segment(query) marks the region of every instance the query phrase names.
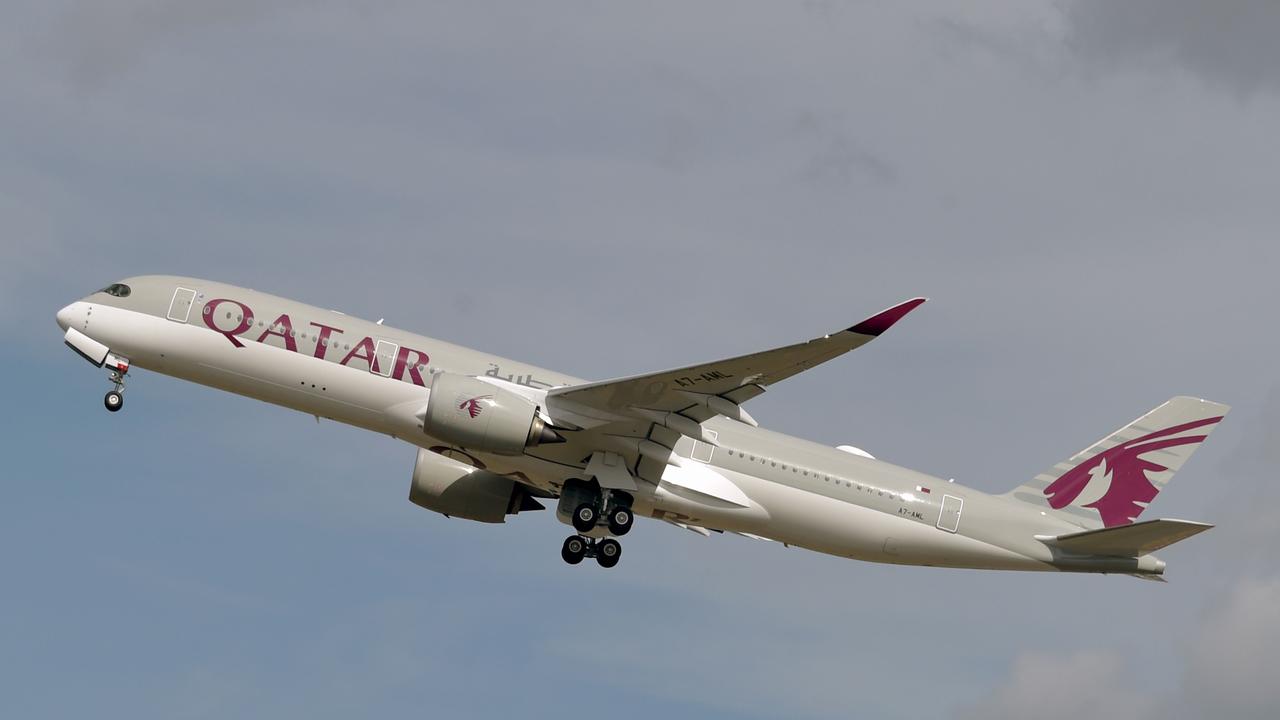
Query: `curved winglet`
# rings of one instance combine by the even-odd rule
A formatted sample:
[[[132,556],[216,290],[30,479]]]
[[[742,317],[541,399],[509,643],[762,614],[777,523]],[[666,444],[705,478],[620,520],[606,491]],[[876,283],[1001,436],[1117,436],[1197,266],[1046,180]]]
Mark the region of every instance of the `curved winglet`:
[[[917,307],[927,301],[927,298],[917,297],[899,304],[881,312],[849,328],[848,331],[869,336],[879,336]]]

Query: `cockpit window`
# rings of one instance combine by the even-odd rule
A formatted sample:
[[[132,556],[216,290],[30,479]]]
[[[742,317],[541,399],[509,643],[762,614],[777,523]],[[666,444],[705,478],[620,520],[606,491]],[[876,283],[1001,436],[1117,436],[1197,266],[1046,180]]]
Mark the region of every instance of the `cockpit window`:
[[[121,297],[121,298],[129,296],[131,292],[131,288],[127,285],[119,283],[115,283],[108,286],[100,291],[116,297]]]

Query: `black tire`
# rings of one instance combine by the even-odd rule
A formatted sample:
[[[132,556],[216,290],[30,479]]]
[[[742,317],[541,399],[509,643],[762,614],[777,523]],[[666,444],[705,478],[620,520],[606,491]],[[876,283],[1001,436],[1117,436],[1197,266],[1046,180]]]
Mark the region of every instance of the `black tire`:
[[[610,538],[600,541],[597,546],[596,560],[601,567],[608,568],[614,567],[619,562],[621,553],[621,544]]]
[[[595,506],[589,503],[583,503],[575,509],[572,519],[572,524],[574,528],[580,532],[585,533],[589,532],[594,529],[599,519],[599,512]]]
[[[575,535],[566,539],[562,547],[562,558],[567,564],[575,565],[581,562],[585,556],[587,547],[586,542],[583,538]]]
[[[123,395],[116,391],[109,391],[104,398],[104,405],[109,412],[118,412],[123,406]]]
[[[616,536],[621,536],[626,534],[631,529],[634,519],[634,515],[631,509],[627,507],[616,507],[609,513],[608,522],[608,526],[611,533]]]

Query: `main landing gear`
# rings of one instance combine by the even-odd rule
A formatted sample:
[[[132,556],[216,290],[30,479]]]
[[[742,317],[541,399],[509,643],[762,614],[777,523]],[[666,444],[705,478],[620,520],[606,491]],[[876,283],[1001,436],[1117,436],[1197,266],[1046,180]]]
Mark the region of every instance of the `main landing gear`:
[[[576,565],[586,557],[593,557],[601,567],[610,568],[618,563],[621,553],[621,546],[619,542],[611,537],[599,540],[578,535],[572,535],[566,539],[562,547],[561,555],[565,562]]]
[[[568,537],[564,542],[561,553],[563,559],[570,564],[577,564],[587,557],[594,558],[601,567],[609,568],[617,564],[621,555],[621,543],[607,535],[621,536],[629,532],[634,522],[633,499],[628,493],[616,490],[602,490],[597,482],[571,479],[563,487],[557,513],[561,519],[574,527],[578,534]]]

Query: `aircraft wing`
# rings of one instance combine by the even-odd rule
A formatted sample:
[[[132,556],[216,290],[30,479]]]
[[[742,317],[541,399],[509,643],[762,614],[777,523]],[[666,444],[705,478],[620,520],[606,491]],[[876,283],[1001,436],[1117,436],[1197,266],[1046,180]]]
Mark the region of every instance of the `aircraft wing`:
[[[547,395],[548,408],[553,417],[567,413],[599,424],[634,419],[662,422],[672,413],[698,424],[718,414],[755,424],[738,405],[764,392],[766,387],[832,359],[870,342],[923,302],[925,298],[915,298],[894,306],[846,329],[805,342],[737,357],[664,371],[553,389]],[[683,420],[677,419],[670,427],[679,431]]]

